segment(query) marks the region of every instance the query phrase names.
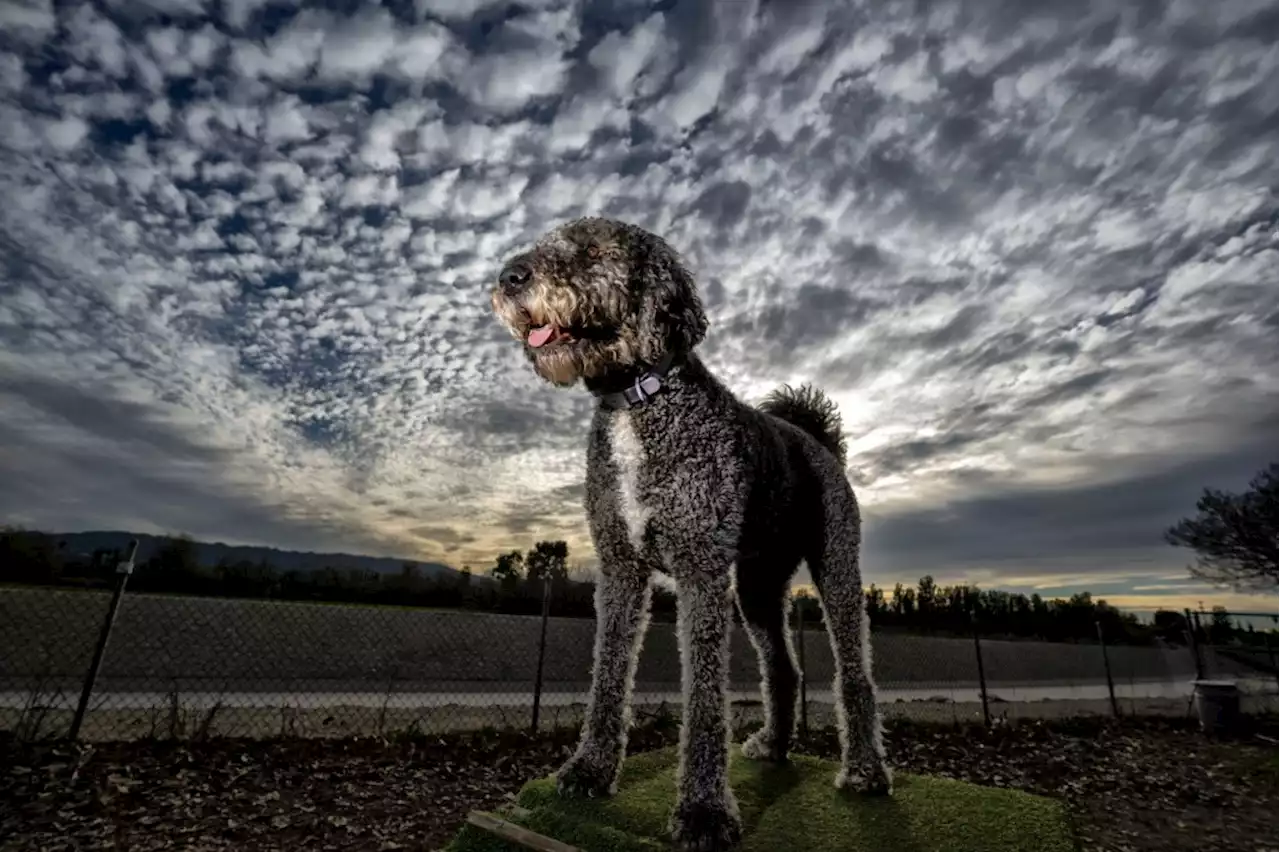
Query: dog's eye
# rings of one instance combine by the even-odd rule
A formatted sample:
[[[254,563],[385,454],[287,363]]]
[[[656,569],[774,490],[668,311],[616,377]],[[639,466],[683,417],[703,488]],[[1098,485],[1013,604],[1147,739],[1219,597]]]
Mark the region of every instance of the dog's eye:
[[[599,246],[594,244],[589,244],[586,248],[586,253],[589,258],[594,259],[598,259],[601,255],[602,252]]]

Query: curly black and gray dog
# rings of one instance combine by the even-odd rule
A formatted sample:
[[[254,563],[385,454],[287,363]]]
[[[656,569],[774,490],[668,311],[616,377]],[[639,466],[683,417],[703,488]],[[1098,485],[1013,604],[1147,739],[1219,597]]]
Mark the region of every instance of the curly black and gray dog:
[[[707,321],[692,276],[665,240],[631,224],[590,217],[563,225],[505,264],[490,295],[494,310],[521,344],[537,375],[561,387],[581,381],[599,400],[590,431],[585,501],[589,527],[602,566],[596,592],[597,628],[592,686],[579,748],[556,774],[562,794],[609,795],[615,793],[626,742],[634,671],[647,622],[652,580],[660,572],[676,581],[684,706],[679,748],[678,797],[670,828],[679,849],[728,850],[740,840],[741,819],[727,779],[729,638],[735,602],[760,659],[765,724],[741,746],[747,758],[784,763],[795,728],[798,675],[786,622],[789,583],[802,560],[807,564],[820,596],[836,665],[835,688],[842,757],[837,787],[888,794],[892,782],[883,747],[859,565],[860,513],[844,469],[845,447],[835,406],[819,390],[783,387],[755,408],[738,401],[693,351],[706,335]]]

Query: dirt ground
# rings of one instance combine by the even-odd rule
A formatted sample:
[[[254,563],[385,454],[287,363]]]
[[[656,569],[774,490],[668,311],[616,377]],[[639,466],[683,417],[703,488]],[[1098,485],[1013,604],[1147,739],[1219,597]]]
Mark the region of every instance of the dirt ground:
[[[198,743],[137,742],[83,746],[0,744],[0,850],[339,850],[437,850],[449,840],[469,809],[496,807],[529,779],[549,773],[569,752],[576,732],[567,729],[534,738],[524,734],[483,732],[411,739],[298,739],[270,741],[220,740]],[[889,720],[887,738],[891,759],[900,771],[928,773],[1059,797],[1068,802],[1083,850],[1189,852],[1276,850],[1278,768],[1276,746],[1253,735],[1258,730],[1275,740],[1277,724],[1273,716],[1245,735],[1219,740],[1208,739],[1189,720],[1173,718],[1023,720],[999,723],[995,728]],[[673,742],[678,731],[671,717],[646,718],[630,739],[633,753]],[[836,735],[828,729],[805,738],[800,751],[835,757]]]

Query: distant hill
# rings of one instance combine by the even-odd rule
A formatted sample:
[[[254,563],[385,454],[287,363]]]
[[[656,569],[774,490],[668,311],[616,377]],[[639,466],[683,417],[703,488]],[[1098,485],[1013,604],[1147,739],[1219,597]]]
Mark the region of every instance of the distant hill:
[[[330,567],[340,570],[358,569],[385,574],[399,574],[405,564],[414,564],[424,578],[449,577],[460,573],[445,564],[390,557],[373,557],[339,553],[319,553],[284,550],[267,547],[241,546],[195,541],[198,559],[202,566],[212,568],[223,560],[232,563],[243,560],[254,562],[266,561],[278,571],[305,571]],[[119,531],[89,531],[74,533],[50,533],[56,541],[65,542],[67,551],[87,557],[99,548],[124,550],[131,539],[139,539],[137,561],[144,561],[162,547],[167,539],[161,536]]]

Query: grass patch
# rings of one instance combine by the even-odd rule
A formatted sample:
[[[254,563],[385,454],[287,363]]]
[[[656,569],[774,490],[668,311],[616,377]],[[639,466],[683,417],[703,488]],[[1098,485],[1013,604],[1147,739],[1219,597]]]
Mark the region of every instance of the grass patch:
[[[1270,749],[1272,750],[1259,751],[1246,757],[1242,761],[1244,773],[1264,783],[1273,784],[1280,788],[1280,750]]]
[[[890,849],[903,852],[1072,852],[1076,848],[1063,805],[1054,800],[1014,790],[980,786],[936,777],[898,773],[893,797],[862,797],[836,790],[832,782],[838,767],[836,763],[798,754],[787,767],[775,767],[742,759],[734,749],[729,773],[744,822],[743,852],[786,852],[858,852]],[[651,852],[668,849],[666,823],[674,802],[675,748],[666,748],[627,759],[616,798],[600,800],[560,799],[550,777],[527,782],[518,796],[518,804],[531,813],[515,821],[532,830],[592,852]],[[468,824],[448,847],[448,852],[511,852],[516,848]]]

